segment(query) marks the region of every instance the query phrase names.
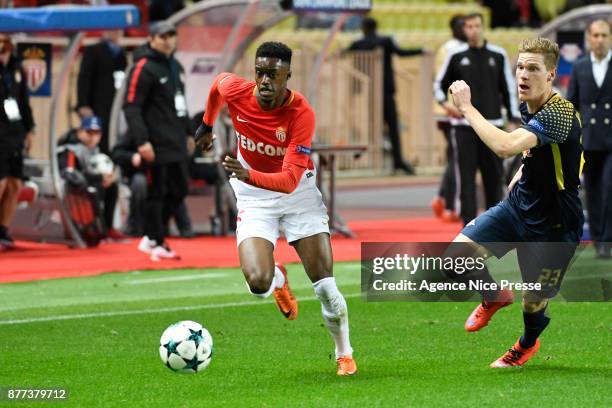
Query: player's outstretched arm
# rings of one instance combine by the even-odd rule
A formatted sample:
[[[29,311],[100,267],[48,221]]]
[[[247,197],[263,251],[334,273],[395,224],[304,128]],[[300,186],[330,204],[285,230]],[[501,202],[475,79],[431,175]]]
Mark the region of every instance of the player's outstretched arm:
[[[454,104],[468,121],[480,138],[494,153],[500,157],[505,158],[514,156],[519,153],[538,145],[538,138],[534,133],[522,128],[517,129],[511,132],[507,132],[498,128],[487,121],[471,103],[471,94],[469,86],[463,81],[454,81],[450,88]]]

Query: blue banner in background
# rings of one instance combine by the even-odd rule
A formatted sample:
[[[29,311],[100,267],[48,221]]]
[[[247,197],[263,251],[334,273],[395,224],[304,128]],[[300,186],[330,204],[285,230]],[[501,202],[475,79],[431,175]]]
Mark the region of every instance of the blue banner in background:
[[[369,11],[372,7],[372,0],[293,0],[292,2],[293,10],[300,11],[332,11],[336,12],[349,11]]]
[[[17,47],[18,58],[22,61],[22,65],[25,73],[27,85],[31,96],[38,97],[47,97],[51,96],[52,66],[52,48],[50,43],[19,43]]]

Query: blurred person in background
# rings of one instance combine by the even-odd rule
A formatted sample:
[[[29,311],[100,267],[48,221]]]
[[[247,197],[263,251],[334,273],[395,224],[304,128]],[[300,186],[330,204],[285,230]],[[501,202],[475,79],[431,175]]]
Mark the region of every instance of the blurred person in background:
[[[178,11],[185,7],[185,0],[151,0],[149,3],[149,18],[150,22],[154,22],[158,21],[165,20],[171,16]]]
[[[124,102],[124,112],[128,126],[128,131],[138,148],[138,153],[149,166],[147,170],[147,191],[145,235],[139,245],[139,250],[150,255],[152,260],[157,261],[164,259],[179,259],[178,255],[167,245],[163,214],[165,208],[174,213],[176,208],[181,204],[188,192],[188,175],[186,163],[188,155],[188,140],[190,152],[194,149],[191,127],[186,105],[183,67],[174,57],[176,46],[176,28],[171,24],[161,20],[150,27],[147,46],[140,59],[136,61],[128,76],[128,89]]]
[[[374,50],[380,48],[383,50],[383,110],[384,120],[388,128],[388,133],[392,148],[393,162],[394,170],[404,172],[411,175],[415,174],[415,170],[411,164],[403,159],[400,138],[397,112],[395,98],[395,82],[393,70],[392,59],[392,55],[407,56],[421,55],[425,53],[424,48],[406,49],[399,48],[391,37],[377,35],[377,21],[370,17],[365,17],[362,22],[362,26],[363,38],[352,43],[347,51],[357,51]]]
[[[126,233],[131,236],[138,237],[142,237],[144,233],[147,190],[147,179],[146,175],[148,167],[148,163],[143,160],[133,139],[127,133],[120,136],[117,142],[112,149],[112,160],[120,166],[123,180],[128,186],[130,190],[129,209],[129,215],[127,220]],[[191,238],[195,236],[186,204],[183,199],[176,208],[176,212],[172,215],[166,207],[163,212],[164,224],[167,228],[170,218],[174,218],[180,237],[185,238]]]
[[[443,132],[447,144],[446,153],[447,163],[441,180],[438,195],[433,199],[431,204],[434,214],[445,221],[450,222],[460,221],[460,218],[455,209],[456,193],[456,182],[455,178],[459,175],[456,169],[457,163],[455,157],[456,153],[456,149],[453,145],[453,141],[450,136],[450,117],[460,118],[462,114],[453,106],[447,104],[447,109],[443,109],[440,104],[435,103],[434,112],[436,116],[438,128]],[[449,22],[452,38],[445,42],[438,50],[435,57],[435,70],[438,72],[447,56],[451,52],[456,48],[466,43],[466,38],[463,30],[464,20],[464,15],[454,15]]]
[[[483,16],[479,13],[472,13],[464,17],[464,31],[467,43],[452,50],[445,59],[434,82],[435,97],[451,118],[451,139],[457,149],[457,159],[459,175],[455,193],[458,197],[460,217],[465,225],[475,218],[477,213],[476,186],[476,171],[480,169],[485,192],[486,208],[493,207],[502,197],[502,183],[503,169],[502,160],[481,141],[465,119],[457,115],[457,110],[446,98],[450,86],[454,81],[463,80],[471,87],[473,104],[490,123],[500,128],[504,126],[505,122],[502,112],[502,107],[507,111],[509,128],[517,127],[520,116],[518,109],[517,87],[510,68],[508,57],[504,49],[487,42],[483,34]]]
[[[15,212],[19,192],[22,186],[23,172],[23,153],[29,151],[33,136],[34,122],[30,105],[25,74],[20,63],[13,54],[13,43],[8,35],[0,32],[0,97],[2,101],[2,107],[0,111],[0,250],[14,247],[14,241],[10,235],[8,229]]]
[[[81,118],[97,115],[102,121],[102,138],[100,142],[100,148],[103,153],[109,154],[109,143],[108,139],[110,115],[113,101],[116,91],[120,89],[123,83],[127,61],[125,51],[119,46],[119,42],[123,35],[123,30],[104,31],[101,41],[96,44],[86,47],[82,59],[77,82],[77,112]]]
[[[79,128],[69,130],[58,142],[58,164],[64,179],[70,182],[77,180],[81,181],[81,189],[92,185],[96,190],[96,205],[100,208],[106,230],[106,237],[113,239],[121,239],[126,238],[122,233],[113,228],[113,218],[118,195],[118,187],[113,165],[107,171],[95,168],[92,162],[101,152],[99,145],[102,137],[102,126],[101,119],[96,116],[83,117]],[[77,177],[68,173],[78,172]]]
[[[587,27],[586,37],[590,52],[574,63],[567,95],[568,99],[580,113],[583,127],[583,144],[585,152],[584,178],[590,235],[595,244],[597,257],[610,258],[612,246],[612,70],[610,64],[612,53],[610,46],[610,23],[598,18]]]

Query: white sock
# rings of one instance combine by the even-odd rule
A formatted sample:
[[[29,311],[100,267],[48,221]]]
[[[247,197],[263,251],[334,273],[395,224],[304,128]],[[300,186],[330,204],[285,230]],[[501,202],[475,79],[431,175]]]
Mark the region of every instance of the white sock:
[[[276,286],[275,287],[279,289],[283,287],[285,283],[285,277],[280,269],[276,266],[275,267],[275,278],[273,282]]]
[[[352,356],[353,349],[350,344],[349,335],[348,312],[345,299],[339,291],[336,285],[334,277],[328,277],[315,282],[313,286],[316,296],[321,301],[323,318],[330,334],[333,338],[335,343],[335,350],[336,358],[343,356]]]

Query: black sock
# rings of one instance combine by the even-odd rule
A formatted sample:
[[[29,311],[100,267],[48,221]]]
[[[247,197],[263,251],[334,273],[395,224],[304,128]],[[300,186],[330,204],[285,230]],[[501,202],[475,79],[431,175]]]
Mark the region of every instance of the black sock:
[[[537,339],[548,325],[551,319],[546,314],[547,307],[537,312],[531,313],[523,312],[524,324],[524,334],[519,341],[522,348],[529,348],[534,346]]]
[[[0,237],[4,237],[8,236],[8,228],[6,226],[2,225],[0,225]]]

